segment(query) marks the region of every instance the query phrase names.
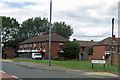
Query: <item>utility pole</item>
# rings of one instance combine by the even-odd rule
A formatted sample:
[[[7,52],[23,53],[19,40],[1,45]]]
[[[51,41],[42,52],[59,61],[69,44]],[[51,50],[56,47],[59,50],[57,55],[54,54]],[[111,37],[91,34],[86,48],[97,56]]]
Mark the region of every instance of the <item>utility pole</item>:
[[[112,38],[111,47],[111,51],[112,49],[111,54],[110,65],[112,65],[112,60],[113,48],[113,39],[114,27],[114,18],[112,18]]]
[[[51,66],[51,24],[52,12],[52,0],[50,0],[50,21],[49,34],[49,66]]]

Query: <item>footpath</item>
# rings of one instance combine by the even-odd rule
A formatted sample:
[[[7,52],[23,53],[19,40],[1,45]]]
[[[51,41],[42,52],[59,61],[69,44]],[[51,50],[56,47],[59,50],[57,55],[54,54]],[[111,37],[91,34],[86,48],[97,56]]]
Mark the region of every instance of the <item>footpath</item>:
[[[80,70],[66,68],[62,67],[54,66],[49,66],[44,64],[40,64],[27,62],[16,62],[9,60],[4,60],[2,61],[1,59],[0,61],[5,62],[9,62],[7,63],[13,64],[24,67],[32,69],[45,70],[49,71],[53,71],[66,72],[80,74],[78,73],[83,73],[87,75],[92,75],[105,76],[118,77],[118,73],[102,72],[100,72],[96,71],[98,72],[94,71]]]

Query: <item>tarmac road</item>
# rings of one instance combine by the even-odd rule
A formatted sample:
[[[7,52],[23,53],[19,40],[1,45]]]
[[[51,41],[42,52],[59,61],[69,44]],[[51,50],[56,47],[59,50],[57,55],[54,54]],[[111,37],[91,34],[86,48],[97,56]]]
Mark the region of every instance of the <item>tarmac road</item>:
[[[101,79],[99,80],[105,80],[103,79],[108,80],[109,80],[111,79],[105,79],[110,77],[101,76],[89,75],[88,73],[88,75],[82,72],[80,73],[81,72],[76,73],[78,72],[69,72],[71,71],[66,72],[52,71],[43,70],[33,69],[27,68],[13,64],[6,62],[2,62],[2,71],[3,71],[10,75],[13,75],[19,78],[19,79],[28,80],[37,80],[48,79],[46,80],[50,79],[52,80],[60,78],[60,80],[63,79],[67,79],[68,77],[68,80],[72,79],[73,80],[78,80],[76,79],[81,80],[97,80]],[[115,78],[115,76],[112,80],[115,80],[117,79],[113,79]]]

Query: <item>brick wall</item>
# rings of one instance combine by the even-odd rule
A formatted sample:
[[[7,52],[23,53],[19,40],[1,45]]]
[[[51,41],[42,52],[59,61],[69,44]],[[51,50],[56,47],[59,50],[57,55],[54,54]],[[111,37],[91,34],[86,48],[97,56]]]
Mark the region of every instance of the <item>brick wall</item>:
[[[51,57],[60,56],[58,55],[59,47],[59,42],[51,42]],[[45,42],[45,58],[48,59],[49,57],[49,42]],[[66,43],[63,43],[63,47],[65,44]]]
[[[119,57],[120,59],[120,54],[112,54],[112,64],[115,65],[120,65],[120,60]],[[110,65],[110,61],[111,57],[109,57],[108,62]]]
[[[105,46],[94,46],[93,49],[93,59],[103,59],[103,55],[105,58]]]
[[[7,48],[5,49],[7,58],[14,58],[14,54],[15,52],[13,48]]]
[[[80,48],[80,53],[85,54],[87,53],[87,47],[81,47]],[[84,50],[82,49],[84,48]]]
[[[45,42],[45,58],[48,59],[49,57],[49,42]]]

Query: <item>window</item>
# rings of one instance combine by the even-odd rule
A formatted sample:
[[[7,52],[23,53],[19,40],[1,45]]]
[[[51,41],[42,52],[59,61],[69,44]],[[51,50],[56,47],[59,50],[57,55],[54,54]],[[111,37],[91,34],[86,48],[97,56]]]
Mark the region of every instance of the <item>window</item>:
[[[20,47],[21,49],[23,45],[20,45]]]
[[[63,50],[63,43],[59,43],[59,50]]]
[[[29,49],[32,49],[32,44],[29,44]]]
[[[43,43],[41,41],[40,46],[40,48],[43,48]]]
[[[59,45],[59,50],[63,50],[63,45]]]
[[[24,50],[25,48],[25,43],[24,45]]]
[[[45,41],[43,44],[43,48],[45,48]]]
[[[86,48],[82,47],[82,51],[86,50],[84,49]]]

